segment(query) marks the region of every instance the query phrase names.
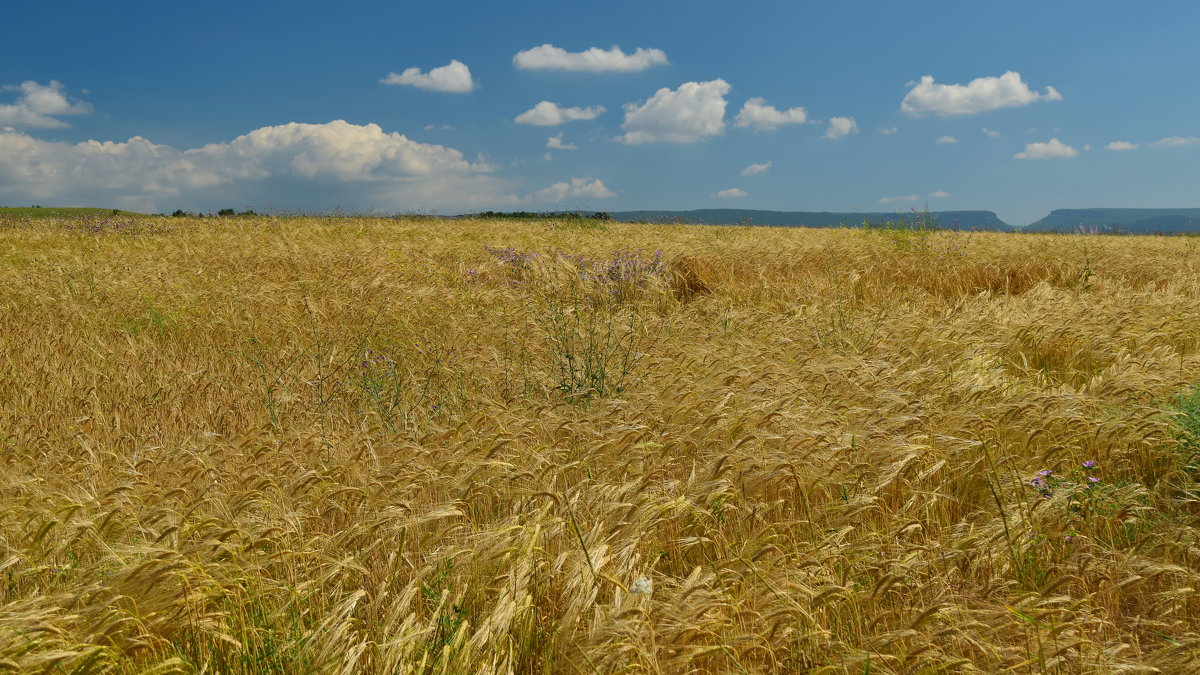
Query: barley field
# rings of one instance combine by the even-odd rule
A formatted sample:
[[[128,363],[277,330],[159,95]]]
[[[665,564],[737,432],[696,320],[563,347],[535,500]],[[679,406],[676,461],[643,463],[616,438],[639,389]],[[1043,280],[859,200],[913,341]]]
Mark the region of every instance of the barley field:
[[[1200,672],[1199,517],[1200,513],[1200,395],[1200,254],[1197,239],[642,225],[595,222],[353,218],[144,218],[97,216],[40,219],[0,217],[0,671],[62,673],[1086,673]]]

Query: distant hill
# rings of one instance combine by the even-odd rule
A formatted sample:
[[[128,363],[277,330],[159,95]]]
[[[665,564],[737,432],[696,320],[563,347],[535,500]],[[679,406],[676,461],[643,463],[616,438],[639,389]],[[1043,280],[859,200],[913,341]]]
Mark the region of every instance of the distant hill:
[[[64,217],[86,215],[143,215],[132,212],[108,208],[88,207],[0,207],[0,215],[12,215],[38,217]]]
[[[1080,228],[1095,229],[1101,232],[1121,232],[1138,234],[1200,232],[1200,208],[1166,209],[1149,209],[1094,208],[1090,209],[1057,209],[1042,219],[1025,227],[1024,231],[1045,232],[1070,232]]]
[[[630,222],[675,222],[720,225],[790,226],[795,227],[859,227],[865,222],[875,225],[883,225],[887,223],[912,223],[913,214],[893,213],[776,211],[740,209],[701,209],[686,211],[627,211],[609,212],[614,220]],[[1000,220],[993,211],[943,211],[929,213],[937,227],[947,229],[958,228],[964,230],[979,230],[1012,231],[1012,227]]]
[[[1027,226],[1014,228],[1003,221],[993,212],[979,210],[930,212],[929,216],[937,228],[973,231],[1029,232],[1074,232],[1082,228],[1104,233],[1155,234],[1200,233],[1200,208],[1091,208],[1087,209],[1056,209],[1043,218]],[[824,212],[741,209],[698,209],[694,210],[660,210],[614,211],[607,214],[613,220],[627,222],[672,223],[798,227],[859,227],[863,225],[912,224],[914,214],[899,212]],[[95,207],[0,207],[0,214],[30,217],[65,217],[89,215],[143,215],[134,212]],[[516,218],[593,217],[591,210],[535,213],[524,212],[471,214],[458,217],[505,217]]]

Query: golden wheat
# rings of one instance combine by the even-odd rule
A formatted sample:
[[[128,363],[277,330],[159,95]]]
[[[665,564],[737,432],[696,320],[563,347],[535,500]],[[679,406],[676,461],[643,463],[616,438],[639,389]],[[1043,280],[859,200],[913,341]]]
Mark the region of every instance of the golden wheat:
[[[418,219],[316,218],[159,219],[116,227],[78,227],[78,220],[0,221],[0,671],[85,673],[976,672],[1186,672],[1200,669],[1196,462],[1171,417],[1170,399],[1200,379],[1200,262],[1195,239],[890,232]],[[637,274],[618,278],[596,261],[636,250]],[[1053,490],[1029,484],[1041,469],[1053,470]]]

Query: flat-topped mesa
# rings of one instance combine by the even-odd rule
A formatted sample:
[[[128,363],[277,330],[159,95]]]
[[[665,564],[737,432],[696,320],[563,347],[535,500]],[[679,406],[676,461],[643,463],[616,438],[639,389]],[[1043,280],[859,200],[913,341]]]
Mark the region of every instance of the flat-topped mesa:
[[[1086,209],[1055,209],[1046,216],[1026,227],[1026,231],[1043,232],[1069,232],[1082,230],[1102,232],[1121,232],[1137,234],[1175,234],[1189,232],[1200,232],[1200,208],[1090,208]]]

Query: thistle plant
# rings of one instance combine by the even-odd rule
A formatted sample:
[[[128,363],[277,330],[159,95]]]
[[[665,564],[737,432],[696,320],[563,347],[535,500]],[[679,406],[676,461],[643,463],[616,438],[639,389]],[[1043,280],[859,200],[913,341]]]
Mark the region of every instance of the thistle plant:
[[[1040,470],[1029,481],[1029,485],[1034,488],[1042,499],[1060,499],[1067,510],[1077,512],[1091,507],[1095,501],[1095,496],[1103,490],[1101,479],[1094,474],[1099,473],[1099,468],[1096,460],[1090,459],[1083,462],[1075,469],[1065,475],[1059,474],[1049,469]]]
[[[410,426],[420,418],[439,415],[445,407],[461,398],[456,391],[460,384],[449,365],[459,356],[457,350],[421,341],[404,347],[365,349],[351,377],[352,388],[365,400],[386,427],[395,428]]]
[[[618,250],[603,258],[559,252],[545,260],[537,254],[512,248],[484,248],[508,271],[509,279],[523,283],[536,281],[534,308],[536,312],[534,320],[543,338],[545,368],[555,390],[574,402],[621,393],[627,379],[641,362],[646,341],[646,320],[639,302],[647,293],[664,289],[665,267],[660,250],[649,256],[641,250]]]
[[[641,249],[615,251],[607,258],[597,259],[584,256],[559,253],[559,258],[573,265],[587,293],[594,302],[627,302],[636,298],[641,292],[662,282],[665,272],[661,249],[656,251],[652,256],[646,257]]]

